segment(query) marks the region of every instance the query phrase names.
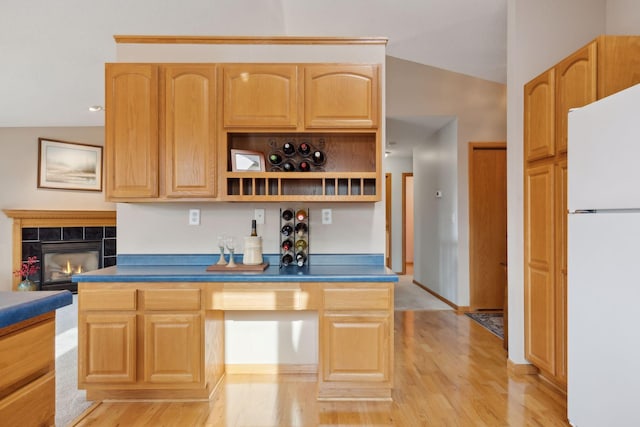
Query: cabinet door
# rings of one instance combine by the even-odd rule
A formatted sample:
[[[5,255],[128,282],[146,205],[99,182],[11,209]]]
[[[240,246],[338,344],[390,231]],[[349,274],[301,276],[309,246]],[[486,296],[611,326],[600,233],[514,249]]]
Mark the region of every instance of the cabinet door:
[[[202,376],[203,351],[201,343],[202,339],[201,314],[145,314],[144,319],[144,381],[150,383],[182,384],[189,383],[200,383]]]
[[[224,115],[224,127],[279,127],[296,128],[298,119],[297,110],[298,95],[297,90],[298,85],[297,69],[295,65],[244,64],[240,65],[227,65],[223,67]]]
[[[130,384],[136,382],[136,317],[134,313],[129,314],[94,313],[90,314],[81,314],[79,320],[79,337],[78,354],[79,384],[110,383]]]
[[[304,112],[306,128],[377,128],[379,124],[379,90],[378,66],[374,65],[309,65],[304,68]]]
[[[343,312],[345,313],[325,314],[322,321],[321,342],[322,366],[322,382],[349,382],[353,381],[362,382],[390,382],[392,341],[390,318],[386,312],[378,315],[370,314],[359,314],[355,312]]]
[[[118,64],[106,64],[106,106],[105,127],[106,199],[131,198],[149,198],[158,196],[158,67],[151,64]]]
[[[600,36],[597,40],[598,95],[598,99],[600,99],[634,85],[640,83],[640,36]]]
[[[525,176],[525,332],[525,356],[536,366],[553,374],[555,361],[555,328],[554,249],[554,221],[555,217],[554,202],[554,164],[548,164],[527,169]]]
[[[566,385],[567,381],[567,220],[568,216],[567,201],[567,161],[566,158],[556,164],[555,169],[556,189],[556,254],[555,307],[556,363],[555,377],[560,383]]]
[[[215,93],[216,71],[215,65],[168,65],[162,67],[162,87],[163,109],[161,114],[163,125],[163,145],[165,181],[165,193],[167,197],[216,197],[215,174],[216,160]]]
[[[554,101],[555,87],[554,69],[551,69],[535,78],[524,86],[524,134],[525,160],[530,161],[555,155]]]
[[[556,130],[556,146],[557,152],[567,152],[567,118],[569,109],[583,106],[596,100],[596,43],[592,42],[565,59],[555,66],[556,86],[555,108],[556,120],[555,124]]]

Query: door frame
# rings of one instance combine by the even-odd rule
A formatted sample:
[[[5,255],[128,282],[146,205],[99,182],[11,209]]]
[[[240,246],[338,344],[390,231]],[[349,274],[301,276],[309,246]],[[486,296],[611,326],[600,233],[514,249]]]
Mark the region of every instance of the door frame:
[[[473,186],[472,185],[474,168],[473,155],[473,151],[478,148],[485,149],[504,149],[506,154],[507,147],[506,142],[499,142],[494,141],[490,142],[468,142],[468,201],[469,223],[469,228],[468,232],[469,240],[469,293],[470,300],[469,305],[472,312],[476,308],[473,300],[475,284],[473,280],[472,269],[473,268],[476,256],[472,250],[473,246],[473,231],[476,226],[474,223],[474,217],[471,215],[474,198],[479,197],[473,194]],[[504,238],[506,241],[506,234]]]
[[[388,172],[385,175],[385,213],[386,243],[386,248],[387,252],[386,257],[386,266],[392,270],[392,252],[393,254],[392,245],[392,184],[392,174]]]
[[[402,174],[402,253],[402,258],[401,272],[398,274],[405,275],[406,273],[406,243],[407,239],[406,237],[407,233],[406,220],[407,206],[406,187],[407,177],[413,177],[413,172],[408,173],[406,172]]]

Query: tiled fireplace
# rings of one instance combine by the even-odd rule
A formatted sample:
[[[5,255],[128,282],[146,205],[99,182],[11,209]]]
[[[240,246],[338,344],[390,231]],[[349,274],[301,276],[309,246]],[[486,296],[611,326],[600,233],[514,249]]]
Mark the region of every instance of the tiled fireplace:
[[[80,271],[87,271],[116,264],[116,223],[115,212],[109,211],[32,211],[4,210],[5,214],[14,219],[13,234],[13,264],[16,271],[22,262],[31,256],[36,256],[41,268],[34,280],[41,290],[52,290],[67,289],[75,293],[78,285],[70,280],[71,275]],[[14,278],[14,287],[20,279]]]

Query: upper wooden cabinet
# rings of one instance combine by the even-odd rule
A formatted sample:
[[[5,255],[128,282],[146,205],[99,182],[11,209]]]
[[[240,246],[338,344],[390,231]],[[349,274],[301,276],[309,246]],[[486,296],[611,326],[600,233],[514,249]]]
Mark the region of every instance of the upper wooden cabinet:
[[[378,65],[345,65],[337,64],[335,65],[310,65],[304,67],[304,123],[306,128],[378,128],[379,100]]]
[[[190,65],[170,65],[162,66],[161,71],[163,107],[161,117],[163,131],[164,187],[164,193],[168,197],[216,197],[216,129],[215,125],[216,99],[216,67],[212,65]]]
[[[260,64],[241,64],[223,66],[224,118],[224,127],[281,127],[296,128],[298,119],[297,111],[298,91],[298,67],[294,65]]]
[[[555,68],[556,87],[555,104],[556,119],[555,123],[556,137],[556,148],[558,152],[567,152],[567,120],[569,109],[583,106],[597,100],[596,85],[596,42],[592,42],[557,64]]]
[[[216,66],[211,64],[133,64],[120,63],[106,65],[106,138],[105,142],[106,158],[106,198],[112,201],[150,201],[171,198],[213,198],[217,195],[216,174]]]
[[[525,85],[524,90],[524,137],[525,159],[529,161],[554,155],[555,151],[554,110],[555,78],[555,69],[550,69]]]
[[[640,36],[601,36],[596,39],[597,45],[597,52],[598,62],[597,66],[598,80],[598,99],[603,98],[640,82]]]
[[[158,66],[149,64],[106,64],[106,97],[105,156],[106,198],[110,200],[122,198],[158,197]]]

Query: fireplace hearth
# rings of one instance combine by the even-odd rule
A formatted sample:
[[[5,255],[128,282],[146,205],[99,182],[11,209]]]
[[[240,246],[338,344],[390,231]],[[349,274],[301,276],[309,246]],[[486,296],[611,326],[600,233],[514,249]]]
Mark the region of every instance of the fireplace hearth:
[[[95,270],[102,267],[102,240],[88,241],[85,240],[81,241],[41,241],[41,271],[40,290],[60,290],[65,289],[75,293],[77,290],[77,283],[72,281],[72,275],[88,271]]]

